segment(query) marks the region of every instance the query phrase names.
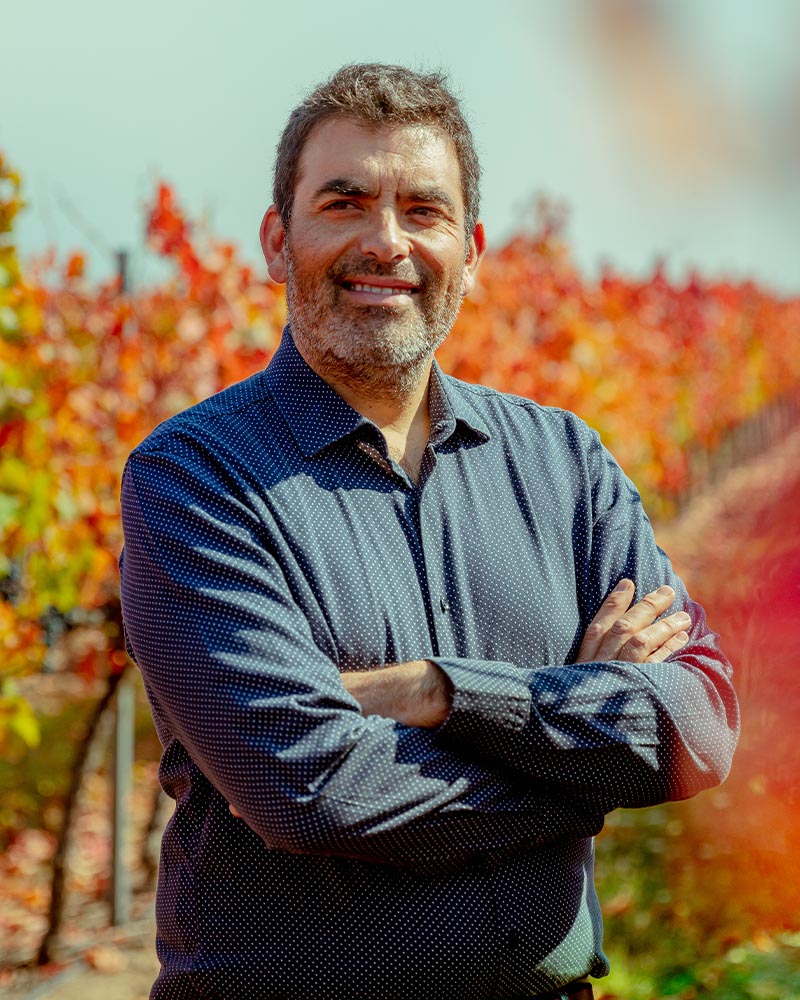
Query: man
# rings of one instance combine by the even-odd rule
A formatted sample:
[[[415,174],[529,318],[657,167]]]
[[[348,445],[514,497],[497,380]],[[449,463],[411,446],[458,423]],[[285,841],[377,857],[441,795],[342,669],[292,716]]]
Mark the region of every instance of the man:
[[[269,274],[286,285],[290,325],[268,369],[164,423],[131,455],[123,480],[123,607],[129,644],[142,672],[164,752],[160,780],[177,805],[163,840],[157,906],[160,973],[151,997],[176,998],[456,998],[592,996],[585,977],[606,975],[591,842],[609,810],[688,796],[724,778],[739,726],[729,664],[653,537],[636,492],[590,430],[573,415],[448,378],[432,360],[472,286],[485,243],[478,215],[478,165],[468,127],[441,77],[383,65],[343,68],[292,112],[277,151],[274,198],[260,229]]]

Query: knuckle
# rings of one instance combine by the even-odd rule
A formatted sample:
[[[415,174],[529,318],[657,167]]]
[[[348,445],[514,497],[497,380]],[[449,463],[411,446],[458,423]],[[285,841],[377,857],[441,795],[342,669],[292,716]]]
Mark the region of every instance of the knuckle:
[[[595,639],[599,638],[605,634],[605,629],[602,623],[594,621],[588,627],[585,634],[585,637],[591,639]]]
[[[618,619],[612,626],[610,630],[615,636],[623,636],[628,635],[634,630],[634,625],[632,621],[625,617],[623,617]]]
[[[639,652],[648,649],[648,644],[646,638],[643,634],[639,633],[630,638],[627,644],[627,646],[635,652]]]

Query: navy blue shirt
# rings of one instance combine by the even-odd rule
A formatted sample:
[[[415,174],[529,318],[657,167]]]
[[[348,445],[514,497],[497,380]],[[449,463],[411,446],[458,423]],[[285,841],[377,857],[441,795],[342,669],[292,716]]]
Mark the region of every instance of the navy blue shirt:
[[[157,901],[159,976],[151,995],[159,1000],[196,997],[397,1000],[404,998],[483,998],[536,994],[585,975],[605,975],[600,909],[593,885],[593,840],[609,810],[685,797],[722,780],[729,766],[739,722],[728,662],[653,536],[636,491],[590,429],[572,414],[450,378],[434,364],[430,386],[431,433],[417,485],[390,457],[381,431],[342,400],[301,358],[288,331],[267,369],[163,423],[131,455],[123,477],[122,601],[129,649],[142,673],[164,752],[159,777],[177,806],[163,837]],[[625,575],[636,582],[638,597],[668,582],[693,621],[689,644],[663,664],[573,663],[586,627],[611,589]],[[445,670],[454,688],[451,713],[438,729],[421,729],[361,713],[338,673],[428,658]]]

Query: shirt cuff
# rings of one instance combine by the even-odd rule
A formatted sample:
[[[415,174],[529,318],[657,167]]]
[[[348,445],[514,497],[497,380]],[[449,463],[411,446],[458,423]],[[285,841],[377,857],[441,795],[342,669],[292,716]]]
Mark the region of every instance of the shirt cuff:
[[[531,708],[531,693],[523,680],[524,672],[516,665],[504,662],[465,658],[427,657],[445,673],[452,686],[452,705],[447,719],[438,728],[439,733],[462,737],[477,733],[485,735],[487,730],[492,728],[519,733],[528,724]]]

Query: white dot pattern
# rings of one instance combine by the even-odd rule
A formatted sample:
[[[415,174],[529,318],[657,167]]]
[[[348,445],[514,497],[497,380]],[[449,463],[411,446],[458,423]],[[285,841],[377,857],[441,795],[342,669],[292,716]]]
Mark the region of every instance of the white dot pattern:
[[[608,810],[687,796],[722,779],[729,766],[739,723],[728,663],[654,538],[636,492],[592,432],[574,415],[449,378],[434,365],[431,386],[431,437],[417,485],[389,457],[382,435],[307,367],[287,333],[267,369],[162,424],[131,456],[123,477],[122,607],[130,651],[141,669],[164,752],[159,777],[177,806],[163,838],[157,905],[160,974],[151,995],[156,1000],[197,998],[375,1000],[533,996],[583,976],[607,974],[599,907],[593,884],[593,842]],[[633,578],[641,594],[668,582],[693,620],[689,645],[665,664],[572,663],[586,627],[607,594],[623,575]],[[339,672],[422,658],[437,661],[454,683],[453,711],[439,730],[417,730],[377,716],[364,717],[339,680]]]

